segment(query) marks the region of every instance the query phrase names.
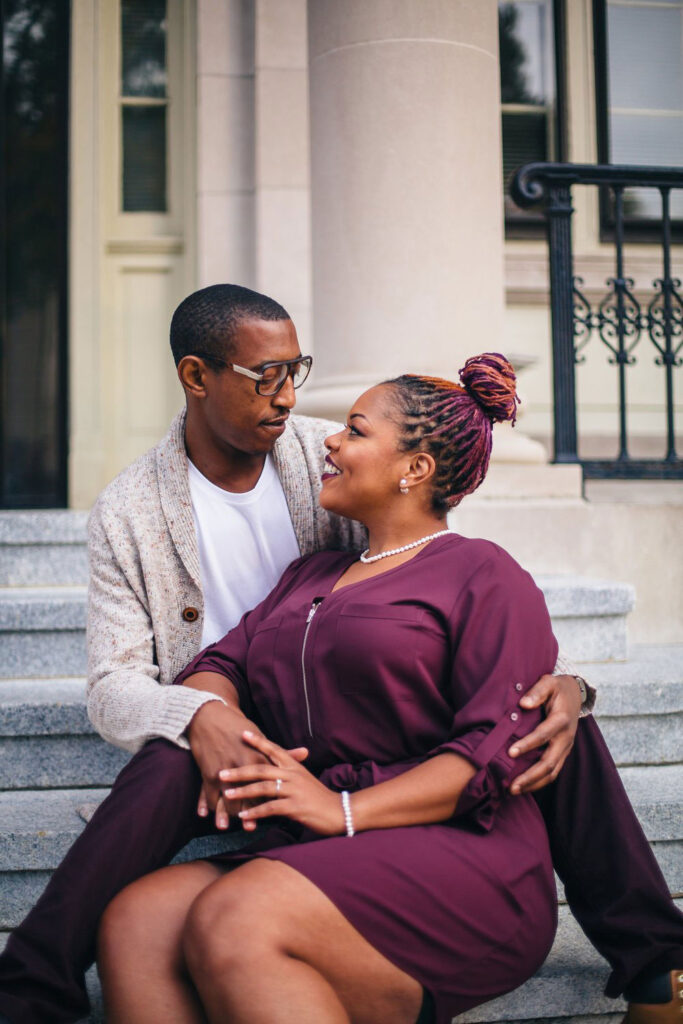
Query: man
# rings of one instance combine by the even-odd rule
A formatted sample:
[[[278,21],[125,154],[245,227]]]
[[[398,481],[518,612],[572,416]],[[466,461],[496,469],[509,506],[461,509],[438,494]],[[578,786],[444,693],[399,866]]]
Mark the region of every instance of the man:
[[[165,439],[115,479],[99,498],[90,517],[89,666],[88,712],[103,737],[136,753],[53,877],[43,897],[10,939],[0,963],[0,1010],[15,1024],[46,1024],[76,1020],[88,1011],[83,975],[94,956],[97,924],[106,904],[130,881],[167,863],[189,839],[212,828],[225,829],[239,806],[224,803],[217,782],[218,770],[253,759],[240,740],[246,720],[213,694],[169,685],[202,646],[218,638],[268,591],[292,558],[326,547],[359,548],[363,541],[359,527],[323,511],[317,503],[325,437],[334,426],[318,420],[289,416],[311,362],[300,353],[295,328],[284,309],[269,298],[236,286],[218,285],[194,293],[177,308],[171,326],[171,345],[186,398],[186,412],[177,417]],[[614,969],[608,988],[611,995],[635,984],[630,996],[662,1013],[673,998],[671,970],[683,964],[683,919],[675,910],[649,847],[623,793],[619,777],[591,718],[582,723],[568,758],[581,697],[574,676],[544,677],[524,700],[547,704],[547,720],[518,747],[548,745],[541,761],[517,780],[516,789],[537,789],[556,779],[566,756],[564,772],[539,797],[549,831],[555,865],[565,882],[572,911]],[[630,1022],[670,1021],[674,1016],[640,1016]]]

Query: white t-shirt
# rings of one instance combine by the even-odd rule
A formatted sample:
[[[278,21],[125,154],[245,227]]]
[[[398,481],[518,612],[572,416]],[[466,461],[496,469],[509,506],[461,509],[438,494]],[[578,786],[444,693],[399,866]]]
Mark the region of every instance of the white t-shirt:
[[[244,613],[253,608],[272,590],[288,564],[300,555],[299,545],[293,528],[285,497],[272,457],[268,454],[261,476],[253,489],[244,493],[229,492],[213,484],[190,461],[189,466],[189,483],[198,542],[204,601],[203,646],[215,642],[238,623]]]

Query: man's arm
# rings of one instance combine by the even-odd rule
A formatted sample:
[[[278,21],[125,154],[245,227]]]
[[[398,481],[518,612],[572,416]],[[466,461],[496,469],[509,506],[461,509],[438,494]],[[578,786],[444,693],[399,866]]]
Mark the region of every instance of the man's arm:
[[[164,738],[182,747],[188,747],[185,731],[198,709],[208,702],[221,702],[217,694],[159,684],[159,668],[155,662],[153,625],[147,604],[144,580],[133,537],[120,539],[120,543],[128,546],[126,572],[107,534],[101,507],[97,503],[91,514],[88,527],[88,546],[90,567],[87,634],[88,660],[87,709],[92,723],[104,739],[134,753],[151,738]]]

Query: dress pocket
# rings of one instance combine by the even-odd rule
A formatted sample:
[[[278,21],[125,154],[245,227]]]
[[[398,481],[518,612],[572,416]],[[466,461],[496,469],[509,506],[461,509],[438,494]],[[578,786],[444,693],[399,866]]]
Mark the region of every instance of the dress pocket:
[[[255,631],[250,643],[247,664],[247,672],[250,692],[256,705],[269,704],[282,701],[283,697],[278,681],[278,674],[276,670],[277,656],[277,636],[282,620],[282,615],[273,615],[261,622]]]
[[[347,603],[339,614],[336,626],[336,675],[339,689],[342,693],[381,697],[391,701],[414,701],[420,698],[416,685],[423,651],[425,611],[414,606],[371,604],[373,603]]]

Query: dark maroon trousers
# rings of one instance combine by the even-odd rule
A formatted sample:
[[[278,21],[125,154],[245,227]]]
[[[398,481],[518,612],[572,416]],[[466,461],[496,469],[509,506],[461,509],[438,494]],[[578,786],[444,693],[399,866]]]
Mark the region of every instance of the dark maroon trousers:
[[[13,933],[0,960],[0,1010],[15,1024],[66,1024],[87,1015],[89,1009],[83,975],[94,959],[98,922],[107,904],[125,885],[166,864],[191,839],[212,829],[195,814],[200,778],[191,754],[160,739],[148,743],[121,772],[112,790],[60,865],[34,909]],[[586,935],[613,968],[605,992],[614,997],[640,975],[683,967],[683,915],[676,910],[654,856],[631,807],[602,736],[592,717],[581,721],[573,749],[557,781],[537,795],[547,825],[555,868],[565,885],[568,902]]]

